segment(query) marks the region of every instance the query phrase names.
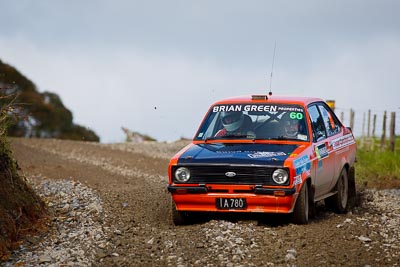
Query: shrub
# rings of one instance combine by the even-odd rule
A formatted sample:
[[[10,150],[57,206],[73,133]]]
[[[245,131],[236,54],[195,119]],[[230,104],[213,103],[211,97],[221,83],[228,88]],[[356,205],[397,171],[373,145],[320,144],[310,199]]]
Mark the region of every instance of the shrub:
[[[19,168],[17,163],[13,158],[9,144],[6,139],[5,133],[6,133],[9,120],[18,119],[18,108],[15,107],[14,98],[7,96],[3,96],[2,100],[9,100],[7,103],[0,106],[0,259],[3,260],[7,258],[10,252],[14,247],[15,242],[18,241],[23,233],[22,229],[27,230],[31,229],[35,221],[44,215],[45,211],[45,206],[43,202],[28,185],[25,178],[18,173]]]

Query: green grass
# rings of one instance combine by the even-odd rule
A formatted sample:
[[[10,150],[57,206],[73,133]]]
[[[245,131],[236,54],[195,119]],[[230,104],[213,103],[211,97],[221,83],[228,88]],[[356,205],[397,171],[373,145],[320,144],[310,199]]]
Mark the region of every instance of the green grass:
[[[357,162],[355,166],[356,170],[356,179],[357,183],[367,185],[367,187],[376,188],[400,188],[400,138],[397,138],[394,152],[387,150],[382,151],[380,148],[380,140],[375,139],[374,150],[365,141],[363,146],[359,145],[363,142],[358,141],[357,158]]]

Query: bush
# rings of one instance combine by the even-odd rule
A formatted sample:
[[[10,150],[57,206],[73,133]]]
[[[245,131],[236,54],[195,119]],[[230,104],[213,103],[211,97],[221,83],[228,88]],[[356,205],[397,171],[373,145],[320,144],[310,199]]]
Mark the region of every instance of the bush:
[[[34,222],[45,214],[45,206],[43,202],[27,184],[25,178],[18,173],[19,167],[15,160],[13,159],[11,150],[5,136],[9,120],[17,118],[18,116],[13,100],[9,100],[8,104],[0,106],[0,259],[3,260],[7,258],[10,252],[14,247],[15,242],[18,241],[23,233],[22,229],[27,230],[32,229]]]
[[[6,135],[7,129],[11,120],[17,118],[18,116],[18,108],[14,102],[15,102],[16,96],[14,95],[0,95],[0,106],[0,136],[2,136]]]

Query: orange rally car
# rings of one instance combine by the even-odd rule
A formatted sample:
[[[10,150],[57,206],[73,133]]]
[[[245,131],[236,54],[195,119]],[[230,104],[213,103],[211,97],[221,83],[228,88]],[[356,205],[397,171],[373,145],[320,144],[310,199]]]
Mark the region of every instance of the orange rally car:
[[[269,95],[254,95],[226,99],[213,104],[204,118],[192,142],[175,155],[170,161],[168,172],[169,176],[168,190],[171,194],[173,202],[173,220],[176,225],[187,223],[198,212],[241,212],[286,213],[291,214],[293,222],[301,224],[307,223],[315,208],[314,203],[324,199],[326,205],[339,213],[345,213],[356,193],[355,184],[354,165],[356,157],[356,143],[351,130],[343,125],[331,109],[322,99],[305,97],[280,97]]]

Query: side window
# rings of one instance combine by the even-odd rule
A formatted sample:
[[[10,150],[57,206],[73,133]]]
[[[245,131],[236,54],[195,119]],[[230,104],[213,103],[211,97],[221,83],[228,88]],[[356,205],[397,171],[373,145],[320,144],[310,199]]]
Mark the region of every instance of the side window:
[[[323,118],[324,123],[328,136],[331,136],[336,134],[340,132],[340,124],[335,115],[331,113],[331,111],[327,109],[324,105],[320,104],[318,106]]]
[[[313,134],[313,138],[314,142],[322,140],[326,138],[326,133],[323,119],[316,105],[315,105],[308,107],[308,113],[309,111],[310,118]]]
[[[218,129],[220,129],[222,126],[220,122],[219,116],[216,115],[219,113],[211,113],[211,115],[207,117],[206,121],[204,122],[202,126],[199,130],[196,135],[196,139],[200,139],[204,140],[210,137],[214,136]]]

